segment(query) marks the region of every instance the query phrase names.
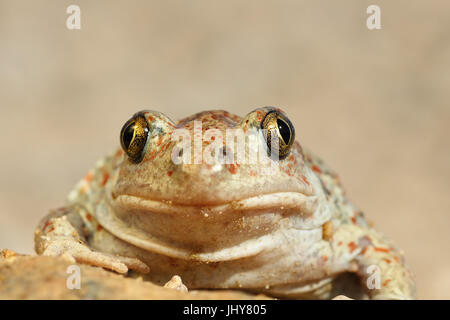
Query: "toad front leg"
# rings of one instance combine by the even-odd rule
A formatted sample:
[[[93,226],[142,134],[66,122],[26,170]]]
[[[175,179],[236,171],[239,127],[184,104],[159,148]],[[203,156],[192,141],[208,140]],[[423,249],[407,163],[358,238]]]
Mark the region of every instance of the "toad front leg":
[[[131,258],[93,251],[87,246],[86,237],[90,232],[80,215],[81,208],[75,206],[71,206],[54,210],[42,220],[35,232],[35,249],[37,253],[41,255],[54,256],[67,255],[76,262],[101,267],[112,270],[119,273],[125,273],[130,269],[143,273],[149,273],[149,267],[136,258]]]
[[[344,224],[339,227],[333,237],[332,244],[334,251],[338,258],[349,261],[356,268],[350,271],[356,272],[360,278],[371,299],[415,299],[415,285],[413,277],[410,271],[405,265],[402,253],[397,250],[384,236],[372,229],[368,229],[354,224]]]

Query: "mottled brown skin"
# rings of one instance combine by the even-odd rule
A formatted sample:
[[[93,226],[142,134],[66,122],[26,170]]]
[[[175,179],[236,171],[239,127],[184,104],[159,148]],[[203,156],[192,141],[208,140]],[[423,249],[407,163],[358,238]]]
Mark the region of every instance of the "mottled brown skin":
[[[266,107],[254,110],[242,119],[225,111],[204,111],[174,123],[160,112],[148,111],[141,113],[147,121],[150,130],[144,153],[139,163],[133,161],[121,150],[99,161],[71,193],[66,206],[50,213],[37,228],[35,239],[37,253],[47,255],[69,254],[75,261],[99,266],[124,274],[130,269],[145,275],[146,279],[163,284],[178,274],[188,288],[236,288],[262,292],[280,297],[303,298],[329,298],[344,292],[354,298],[368,297],[374,299],[410,299],[415,297],[415,285],[411,273],[405,266],[402,253],[382,235],[368,225],[362,213],[349,202],[336,175],[315,156],[295,142],[286,157],[277,161],[267,158],[265,163],[243,163],[239,164],[205,163],[204,159],[196,164],[175,164],[171,157],[177,145],[171,138],[176,129],[184,128],[193,135],[196,121],[201,121],[203,135],[209,129],[218,129],[225,137],[227,129],[240,128],[255,139],[253,143],[265,145],[264,137],[258,135],[261,124],[268,112],[284,113],[278,109]],[[368,288],[367,279],[372,284],[373,267],[380,272],[379,288]],[[214,144],[213,139],[204,139],[200,142],[203,149]],[[223,145],[232,154],[238,150],[224,141]],[[343,274],[355,274],[359,279],[357,287],[351,278]],[[275,168],[270,175],[264,169],[275,162]]]

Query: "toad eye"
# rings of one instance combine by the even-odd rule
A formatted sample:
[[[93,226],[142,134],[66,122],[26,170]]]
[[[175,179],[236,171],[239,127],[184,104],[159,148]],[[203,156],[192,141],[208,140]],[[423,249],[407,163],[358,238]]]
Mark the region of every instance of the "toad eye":
[[[132,162],[139,163],[143,158],[148,136],[149,128],[148,124],[145,118],[142,114],[135,114],[131,119],[126,122],[122,128],[120,136],[121,144],[123,149]]]
[[[269,153],[274,153],[272,154],[278,155],[279,159],[284,159],[288,155],[295,140],[295,131],[294,127],[289,119],[283,114],[275,110],[268,112],[261,123],[261,129],[267,130],[265,137]],[[272,134],[276,134],[278,138],[278,144],[279,142],[278,150],[272,150]]]

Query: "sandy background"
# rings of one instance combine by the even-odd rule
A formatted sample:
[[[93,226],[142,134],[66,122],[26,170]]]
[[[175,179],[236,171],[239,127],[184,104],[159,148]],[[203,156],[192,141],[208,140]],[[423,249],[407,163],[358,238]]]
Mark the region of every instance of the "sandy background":
[[[146,108],[162,111],[174,119],[205,109],[222,108],[241,115],[258,106],[277,105],[287,111],[295,125],[299,141],[320,155],[339,172],[350,196],[383,231],[405,250],[407,259],[417,276],[419,298],[450,298],[450,170],[449,128],[450,124],[450,3],[442,1],[228,1],[78,1],[0,1],[0,119],[1,123],[0,202],[0,246],[23,252],[32,253],[34,227],[49,208],[61,205],[70,190],[96,160],[117,147],[120,127],[135,111]],[[82,12],[82,30],[72,32],[65,27],[66,7],[73,3],[80,5]],[[369,31],[365,24],[367,5],[380,4],[382,12],[382,30]]]

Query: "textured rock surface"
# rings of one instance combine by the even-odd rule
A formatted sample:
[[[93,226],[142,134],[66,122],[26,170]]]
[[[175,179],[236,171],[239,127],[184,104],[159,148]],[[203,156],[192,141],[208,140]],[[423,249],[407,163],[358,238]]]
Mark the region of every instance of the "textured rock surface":
[[[79,265],[81,272],[81,289],[68,289],[66,283],[70,275],[66,269],[72,264],[62,256],[57,258],[38,256],[21,255],[9,250],[2,250],[0,254],[0,299],[268,299],[262,295],[253,295],[242,292],[225,290],[217,291],[202,290],[185,292],[159,286],[138,279],[126,278],[118,274],[94,267]]]
[[[97,160],[118,147],[120,127],[133,113],[146,108],[159,110],[174,120],[206,109],[223,108],[240,116],[259,106],[277,105],[287,112],[296,127],[298,140],[324,159],[340,175],[350,197],[375,223],[376,227],[405,251],[406,260],[417,277],[418,297],[424,299],[450,299],[450,169],[450,151],[448,139],[450,135],[450,1],[436,0],[362,1],[273,1],[208,0],[138,1],[63,1],[46,0],[34,1],[1,0],[0,5],[0,107],[2,157],[0,169],[0,248],[9,248],[29,254],[33,252],[33,231],[40,220],[51,209],[63,205],[68,192]],[[366,10],[370,3],[381,6],[382,30],[368,30],[366,26]],[[65,23],[67,6],[73,3],[81,6],[81,30],[67,30]]]

